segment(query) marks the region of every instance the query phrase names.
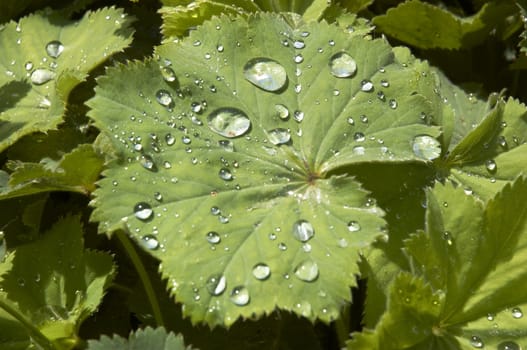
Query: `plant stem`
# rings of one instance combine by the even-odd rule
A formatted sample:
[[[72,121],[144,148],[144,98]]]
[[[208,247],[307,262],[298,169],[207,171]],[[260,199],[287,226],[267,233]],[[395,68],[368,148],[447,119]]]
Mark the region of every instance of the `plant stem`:
[[[158,326],[164,326],[164,323],[160,307],[153,288],[151,281],[143,263],[134,246],[131,242],[129,238],[124,231],[120,230],[115,233],[117,237],[123,246],[129,256],[131,261],[135,268],[138,274],[146,293],[148,301],[149,301],[154,318]]]
[[[5,311],[21,323],[27,330],[32,341],[37,344],[43,349],[48,350],[55,350],[55,348],[51,341],[36,327],[8,300],[4,298],[0,297],[0,308]]]

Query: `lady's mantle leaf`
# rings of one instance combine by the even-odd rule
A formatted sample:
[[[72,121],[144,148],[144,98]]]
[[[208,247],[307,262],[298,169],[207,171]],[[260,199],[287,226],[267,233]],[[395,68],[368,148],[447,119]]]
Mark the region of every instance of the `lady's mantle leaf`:
[[[18,23],[10,22],[0,32],[0,45],[2,52],[0,59],[0,151],[6,148],[24,135],[37,131],[44,131],[54,128],[61,122],[66,101],[71,90],[85,78],[87,73],[111,55],[127,46],[131,41],[132,32],[129,28],[130,21],[121,10],[109,8],[86,14],[82,20],[75,22],[67,21],[53,13],[46,15],[40,14],[22,18]]]
[[[100,340],[88,340],[88,350],[130,350],[137,349],[160,350],[192,350],[191,346],[185,346],[181,335],[176,336],[173,332],[167,333],[164,328],[159,328],[155,329],[148,327],[143,330],[142,329],[130,334],[129,338],[127,339],[115,335],[112,339],[103,335]]]
[[[527,302],[527,296],[520,292],[527,289],[527,273],[524,268],[527,262],[527,178],[521,176],[512,184],[507,185],[495,198],[489,201],[485,207],[481,201],[450,185],[438,185],[428,193],[426,231],[417,234],[407,242],[407,250],[417,275],[429,283],[435,294],[441,297],[439,312],[434,315],[432,321],[416,324],[411,333],[401,337],[402,330],[408,322],[408,314],[400,314],[396,308],[388,306],[388,311],[377,326],[375,332],[357,336],[357,344],[367,339],[374,342],[379,349],[389,349],[396,334],[399,339],[398,343],[412,342],[428,349],[450,349],[495,347],[506,343],[524,346],[527,339],[525,309]],[[434,297],[423,300],[423,305],[412,313],[412,319],[428,318],[430,314],[425,306],[434,304]],[[395,293],[401,286],[394,282],[389,303],[400,302],[401,297]],[[364,347],[351,345],[351,349],[360,349]],[[427,334],[420,338],[416,334]]]
[[[55,225],[38,240],[28,244],[17,247],[10,271],[5,274],[0,282],[1,287],[9,299],[18,304],[20,312],[33,322],[50,340],[66,338],[74,339],[78,328],[83,320],[95,311],[102,298],[105,288],[113,274],[114,266],[109,255],[97,252],[83,250],[82,241],[82,228],[77,217],[67,217]]]
[[[462,18],[442,8],[416,0],[409,0],[390,10],[384,15],[374,18],[374,23],[385,33],[397,39],[419,48],[428,49],[432,48],[457,49],[475,46],[485,40],[491,31],[500,31],[505,29],[504,18],[516,13],[514,2],[509,0],[497,1],[489,1],[472,17]]]
[[[336,26],[314,23],[293,28],[278,16],[267,15],[246,20],[215,19],[194,32],[184,41],[164,45],[158,48],[159,62],[135,63],[109,70],[108,75],[99,79],[95,98],[88,102],[97,126],[112,138],[122,157],[110,165],[95,194],[93,219],[101,222],[99,230],[108,232],[123,227],[162,262],[162,274],[168,278],[170,289],[194,321],[230,325],[240,316],[247,317],[271,312],[276,307],[294,312],[313,320],[318,318],[327,322],[337,317],[341,305],[350,299],[349,287],[354,285],[359,251],[383,234],[382,212],[348,172],[349,165],[371,162],[426,162],[439,156],[438,129],[425,124],[420,115],[430,113],[430,105],[413,87],[423,75],[395,61],[391,48],[382,40],[372,41],[348,34]]]

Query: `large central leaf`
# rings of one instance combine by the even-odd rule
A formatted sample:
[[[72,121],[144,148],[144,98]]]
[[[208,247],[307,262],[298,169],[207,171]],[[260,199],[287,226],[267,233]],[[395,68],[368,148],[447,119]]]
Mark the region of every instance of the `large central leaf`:
[[[383,212],[353,178],[347,165],[375,162],[426,162],[439,156],[438,128],[424,124],[432,106],[415,90],[421,79],[427,79],[427,73],[395,60],[391,47],[384,40],[370,40],[323,23],[290,24],[280,17],[267,15],[246,20],[215,19],[192,32],[188,39],[163,45],[156,50],[159,60],[116,67],[99,80],[96,95],[89,103],[97,126],[113,138],[121,157],[110,165],[95,194],[93,219],[101,222],[99,230],[109,232],[123,227],[162,261],[161,272],[168,279],[169,287],[192,320],[230,326],[237,318],[269,313],[277,307],[314,319],[329,321],[337,317],[341,306],[351,298],[349,289],[359,271],[356,262],[361,249],[383,235]]]

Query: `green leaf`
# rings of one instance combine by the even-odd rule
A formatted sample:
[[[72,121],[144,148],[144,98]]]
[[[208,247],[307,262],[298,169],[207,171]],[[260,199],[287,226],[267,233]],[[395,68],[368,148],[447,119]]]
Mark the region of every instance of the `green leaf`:
[[[522,40],[521,40],[519,44],[520,48],[520,52],[527,53],[527,21],[525,21],[525,18],[527,18],[527,1],[525,0],[516,0],[516,4],[520,10],[520,14],[523,22],[523,31],[520,36]]]
[[[100,340],[88,340],[88,350],[129,350],[138,349],[161,350],[189,350],[193,349],[191,346],[185,347],[182,335],[176,335],[172,332],[167,333],[164,328],[157,328],[155,329],[148,327],[131,333],[128,339],[115,335],[111,338],[107,336],[102,336]]]
[[[382,212],[354,178],[350,166],[378,162],[397,164],[405,161],[425,163],[439,155],[438,128],[426,125],[420,117],[421,112],[429,113],[430,104],[414,89],[420,73],[395,61],[391,48],[384,41],[352,36],[333,25],[311,23],[292,28],[279,16],[264,15],[246,20],[215,19],[193,32],[187,40],[158,47],[159,62],[136,63],[107,70],[109,75],[99,78],[95,98],[89,101],[90,115],[102,132],[110,135],[121,158],[110,164],[95,194],[93,219],[100,222],[100,231],[108,233],[123,226],[162,263],[161,273],[167,278],[171,290],[193,321],[230,325],[238,318],[269,313],[277,307],[310,318],[328,322],[336,318],[343,303],[350,300],[349,287],[356,284],[358,253],[383,234]],[[261,83],[244,70],[244,66],[253,64],[258,56],[279,75]],[[355,61],[358,70],[346,78],[348,68],[331,73],[330,62],[347,55]],[[218,113],[231,113],[232,120],[219,121]]]
[[[383,32],[405,43],[424,49],[438,48],[447,49],[457,49],[473,47],[484,41],[492,30],[499,32],[505,30],[506,25],[503,19],[516,13],[514,1],[504,0],[487,2],[474,16],[464,18],[459,17],[445,9],[417,0],[409,0],[387,11],[385,15],[378,16],[373,19],[374,24]]]
[[[4,276],[0,284],[9,299],[18,304],[19,312],[32,321],[48,339],[59,342],[70,341],[75,342],[77,330],[83,320],[95,311],[102,298],[107,284],[112,277],[114,268],[111,256],[107,254],[83,249],[82,228],[78,217],[68,216],[56,224],[39,239],[31,243],[17,247],[16,254],[12,262],[12,267]]]
[[[0,45],[3,49],[0,58],[0,97],[8,97],[0,99],[0,152],[23,136],[36,131],[46,131],[54,128],[61,123],[66,101],[71,90],[86,78],[88,73],[112,54],[121,50],[132,41],[132,32],[129,28],[130,21],[122,11],[114,8],[108,8],[89,13],[82,19],[76,22],[66,20],[51,12],[31,15],[22,19],[17,23],[9,22],[0,33]]]
[[[91,145],[86,144],[78,147],[70,153],[64,155],[60,160],[56,161],[50,158],[44,158],[38,163],[27,163],[12,161],[8,162],[8,167],[13,171],[10,176],[8,185],[4,187],[0,187],[0,198],[4,199],[32,194],[41,192],[56,191],[70,191],[88,194],[95,190],[95,183],[102,169],[103,163],[103,159],[96,153]]]

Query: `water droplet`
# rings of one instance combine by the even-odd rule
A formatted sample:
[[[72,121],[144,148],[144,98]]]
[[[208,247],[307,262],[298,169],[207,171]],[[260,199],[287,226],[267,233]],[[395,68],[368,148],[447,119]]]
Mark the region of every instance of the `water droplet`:
[[[522,349],[520,345],[519,346],[516,342],[510,341],[504,341],[506,342],[502,342],[497,346],[497,350],[520,350]]]
[[[285,68],[276,61],[266,58],[259,57],[249,60],[244,67],[244,75],[247,80],[256,86],[267,91],[276,91],[281,89],[287,82],[287,76]]]
[[[390,85],[388,81],[383,79],[383,80],[380,81],[381,86],[385,87],[389,87]]]
[[[176,140],[174,136],[171,134],[169,133],[165,135],[165,140],[167,145],[170,146],[174,145],[174,144]]]
[[[226,181],[230,181],[233,180],[233,176],[231,172],[226,168],[221,168],[218,174],[220,178]]]
[[[19,278],[18,277],[17,282],[20,287],[24,287],[26,283],[24,278]]]
[[[432,160],[438,158],[441,154],[441,146],[438,140],[428,135],[419,135],[414,138],[412,147],[414,154],[418,157],[422,159],[428,160]]]
[[[298,122],[302,122],[302,121],[304,118],[304,112],[297,110],[295,110],[293,115],[293,119]]]
[[[146,169],[155,172],[157,171],[157,168],[154,162],[152,157],[147,154],[145,154],[140,156],[140,164]]]
[[[210,276],[207,281],[206,284],[207,289],[211,295],[216,296],[221,295],[224,291],[226,288],[226,279],[224,275],[220,274],[217,274]]]
[[[384,102],[386,99],[386,97],[383,91],[379,91],[377,94],[378,99]]]
[[[56,74],[53,72],[47,69],[40,68],[35,70],[31,73],[31,74],[30,78],[32,83],[36,85],[42,85],[55,78]]]
[[[369,121],[367,116],[365,115],[360,115],[359,120],[360,118],[361,122],[366,124]]]
[[[145,221],[149,219],[153,216],[153,212],[152,208],[148,203],[144,202],[140,202],[135,205],[133,210],[136,217],[137,218],[141,220]]]
[[[218,143],[218,145],[226,151],[231,152],[235,151],[234,150],[234,143],[229,140],[219,140]]]
[[[361,142],[365,140],[365,135],[361,132],[356,132],[354,135],[354,140],[357,142]]]
[[[347,225],[349,231],[352,232],[357,232],[361,230],[361,228],[360,224],[356,221],[349,221]]]
[[[495,314],[491,313],[488,313],[487,316],[487,320],[489,321],[493,321],[495,317]]]
[[[240,110],[235,108],[226,107],[224,108],[220,108],[212,112],[207,119],[208,125],[211,130],[225,137],[232,138],[242,135],[249,130],[251,123],[246,114]]]
[[[480,337],[476,336],[472,336],[470,340],[470,344],[475,348],[483,348],[484,346],[484,344]]]
[[[347,120],[348,124],[353,125],[355,124],[354,119],[352,117],[348,117]]]
[[[305,44],[303,40],[295,40],[293,43],[293,47],[297,49],[303,49],[305,46]]]
[[[254,277],[259,280],[264,280],[268,278],[270,276],[271,272],[269,266],[263,263],[257,263],[253,268],[252,272]]]
[[[211,210],[211,214],[216,216],[221,214],[221,212],[220,208],[219,208],[215,206],[212,206],[210,212]]]
[[[485,166],[488,172],[493,173],[495,173],[497,170],[497,165],[495,161],[491,159],[490,159],[485,162]]]
[[[285,120],[289,117],[289,111],[286,106],[285,106],[281,104],[276,104],[275,107],[276,112],[277,112],[280,119]]]
[[[374,88],[373,83],[369,80],[362,80],[361,83],[361,90],[365,92],[370,92],[374,90]]]
[[[353,76],[356,73],[357,67],[356,61],[346,52],[339,52],[334,55],[330,58],[329,65],[330,71],[333,76],[340,78],[345,78]]]
[[[299,220],[293,224],[293,236],[298,240],[302,242],[306,242],[314,236],[314,229],[311,223],[305,220]]]
[[[278,244],[278,246],[279,250],[283,251],[287,250],[287,245],[284,243],[282,242]]]
[[[55,41],[50,41],[46,46],[46,51],[49,56],[53,58],[57,58],[60,56],[64,49],[64,45],[59,41],[53,40]]]
[[[318,266],[314,261],[310,260],[306,260],[301,263],[294,269],[294,273],[296,277],[297,277],[301,280],[308,282],[311,282],[318,278],[319,273]]]
[[[293,57],[295,58],[293,58],[295,63],[302,63],[304,59],[302,55],[300,54],[298,54]]]
[[[26,62],[24,65],[24,69],[25,67],[26,71],[30,71],[32,70],[34,65],[33,64],[31,61]]]
[[[443,236],[442,238],[446,241],[447,245],[452,246],[453,244],[453,239],[451,233],[449,231],[445,231],[443,232]]]
[[[388,103],[390,108],[395,109],[397,108],[398,104],[396,100],[394,99],[390,99]]]
[[[176,75],[173,69],[169,67],[163,67],[161,68],[160,68],[162,76],[165,81],[170,83],[176,81]]]
[[[513,318],[518,319],[523,317],[523,314],[521,309],[517,307],[513,307],[511,311]]]
[[[166,107],[170,107],[173,103],[173,100],[171,95],[167,90],[161,89],[156,92],[156,99],[159,104]]]
[[[218,44],[216,48],[217,51],[220,52],[224,52],[224,46],[220,44]]]
[[[158,240],[152,235],[146,235],[142,237],[142,243],[144,247],[150,250],[156,250],[158,249],[160,245]]]
[[[161,193],[159,192],[155,192],[154,195],[154,199],[158,201],[162,201],[163,199],[163,197]]]
[[[221,241],[221,237],[220,236],[217,232],[213,231],[211,231],[206,234],[206,239],[209,243],[213,244],[217,244]]]
[[[250,297],[249,292],[247,288],[243,286],[238,286],[232,289],[230,296],[230,299],[234,304],[239,306],[243,306],[248,304],[250,300]]]
[[[268,133],[268,137],[269,141],[275,145],[277,145],[284,144],[289,142],[291,138],[291,134],[290,133],[287,129],[282,128],[279,128],[271,130]]]

